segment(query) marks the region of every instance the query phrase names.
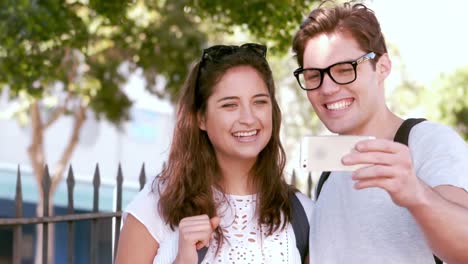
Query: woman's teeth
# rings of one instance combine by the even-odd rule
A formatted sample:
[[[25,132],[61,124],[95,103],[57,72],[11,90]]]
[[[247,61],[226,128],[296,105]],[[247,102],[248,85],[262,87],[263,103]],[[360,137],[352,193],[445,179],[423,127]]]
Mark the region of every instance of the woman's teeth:
[[[233,134],[234,136],[239,137],[246,137],[253,136],[257,134],[257,130],[252,130],[254,131],[242,132],[237,132]]]

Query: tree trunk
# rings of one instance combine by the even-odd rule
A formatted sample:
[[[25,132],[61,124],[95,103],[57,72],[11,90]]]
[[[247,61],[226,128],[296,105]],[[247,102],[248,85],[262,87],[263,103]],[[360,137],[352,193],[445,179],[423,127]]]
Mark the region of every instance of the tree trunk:
[[[37,204],[36,213],[38,217],[43,216],[43,190],[42,185],[44,162],[43,135],[42,123],[39,106],[37,101],[32,103],[30,111],[31,111],[31,135],[32,137],[31,144],[28,149],[28,152],[38,188],[38,195],[39,195]],[[40,264],[42,261],[42,226],[38,225],[36,227],[36,237],[35,264]]]
[[[44,130],[57,120],[58,116],[53,116],[53,121],[49,121],[44,126],[42,121],[38,102],[36,101],[31,106],[31,117],[32,137],[31,144],[28,149],[30,159],[38,187],[39,193],[37,208],[37,216],[43,216],[43,208],[44,204],[43,195],[44,190],[42,185],[45,162],[45,156],[43,144],[44,140]],[[70,160],[74,150],[78,144],[80,131],[86,118],[85,113],[86,108],[80,104],[74,115],[74,125],[71,135],[59,161],[54,168],[51,178],[51,183],[49,195],[49,215],[53,215],[53,198],[56,188],[63,178],[63,174],[67,165]],[[41,225],[37,225],[35,264],[41,264],[42,260],[42,249],[43,245],[42,236],[43,231]],[[54,224],[49,224],[48,240],[48,264],[54,264],[54,232]]]
[[[42,238],[43,236],[43,225],[36,225],[36,231],[35,260],[35,264],[42,264],[43,242]],[[54,256],[55,251],[54,244],[55,241],[54,236],[55,232],[54,229],[54,224],[49,224],[48,229],[48,242],[47,240],[48,249],[47,264],[54,264]],[[41,196],[38,202],[36,209],[37,216],[39,217],[43,216],[44,201]],[[49,203],[49,215],[53,215],[53,205]]]

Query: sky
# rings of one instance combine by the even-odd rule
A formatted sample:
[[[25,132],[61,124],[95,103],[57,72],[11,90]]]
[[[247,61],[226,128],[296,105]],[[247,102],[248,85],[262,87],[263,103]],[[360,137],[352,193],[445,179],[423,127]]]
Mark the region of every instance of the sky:
[[[137,70],[137,72],[130,77],[124,89],[129,97],[134,103],[134,107],[150,110],[154,110],[161,113],[172,115],[174,111],[174,106],[167,100],[162,100],[151,94],[145,90],[145,83],[142,74],[141,70]]]
[[[443,72],[449,73],[460,67],[468,65],[468,36],[467,32],[468,18],[466,11],[468,7],[468,1],[462,0],[446,0],[442,1],[428,0],[374,0],[366,2],[375,12],[379,21],[387,43],[397,46],[410,75],[413,79],[424,84],[428,85]]]

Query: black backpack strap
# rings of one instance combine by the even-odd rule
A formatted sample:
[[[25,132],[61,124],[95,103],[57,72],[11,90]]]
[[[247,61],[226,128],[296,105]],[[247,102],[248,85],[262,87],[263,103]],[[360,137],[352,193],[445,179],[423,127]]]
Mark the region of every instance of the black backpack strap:
[[[411,118],[404,120],[404,121],[399,128],[396,133],[394,139],[395,142],[398,142],[403,144],[408,145],[409,135],[412,128],[412,127],[421,122],[425,121],[427,119],[421,118]],[[433,255],[436,264],[441,264],[443,263],[437,256]]]
[[[395,142],[398,142],[403,144],[408,145],[408,141],[410,132],[412,128],[412,127],[421,122],[427,120],[423,118],[410,118],[403,121],[396,133],[394,139]]]
[[[322,172],[321,176],[320,176],[316,191],[316,200],[317,200],[320,194],[322,188],[324,184],[327,180],[329,177],[331,173],[330,171],[326,171]]]
[[[202,248],[198,250],[197,249],[198,259],[198,264],[202,263],[203,260],[208,250],[208,247],[204,247]]]
[[[292,215],[291,220],[291,224],[293,228],[296,240],[296,245],[298,249],[301,256],[302,263],[305,263],[305,258],[307,257],[309,249],[309,222],[304,208],[299,199],[293,191],[289,191],[289,197],[291,208]]]

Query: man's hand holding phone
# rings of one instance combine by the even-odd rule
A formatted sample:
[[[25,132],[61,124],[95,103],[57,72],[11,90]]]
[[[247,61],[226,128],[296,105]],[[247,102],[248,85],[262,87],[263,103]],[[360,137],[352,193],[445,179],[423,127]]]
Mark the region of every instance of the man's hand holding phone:
[[[352,177],[356,182],[354,186],[357,189],[376,187],[386,190],[397,205],[408,208],[412,208],[422,201],[427,185],[420,180],[415,174],[410,151],[406,145],[384,139],[369,140],[363,141],[356,144],[356,152],[350,153],[344,156],[342,160],[344,165],[351,166],[361,164],[373,164],[372,166],[359,169],[353,172]]]
[[[397,205],[409,208],[418,204],[422,198],[427,185],[422,182],[415,174],[410,151],[406,145],[385,139],[378,139],[368,136],[305,136],[301,145],[301,168],[310,171],[352,171],[352,179],[356,181],[354,188],[361,189],[375,187],[385,189]]]

